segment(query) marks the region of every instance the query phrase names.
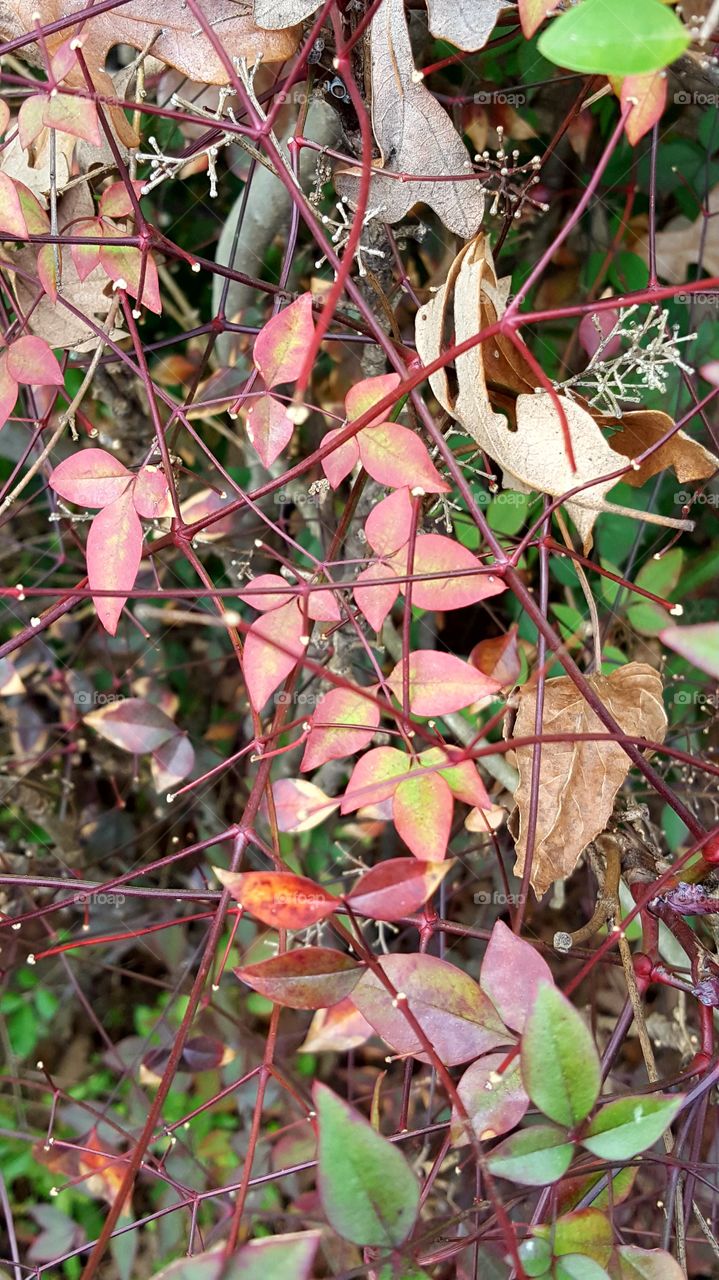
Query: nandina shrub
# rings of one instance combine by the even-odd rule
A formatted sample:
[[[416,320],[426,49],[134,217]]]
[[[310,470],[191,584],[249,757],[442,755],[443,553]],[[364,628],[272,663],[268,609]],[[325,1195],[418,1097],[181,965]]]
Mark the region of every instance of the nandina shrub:
[[[713,535],[719,373],[715,5],[605,0],[402,4],[400,0],[166,0],[160,11],[116,0],[85,6],[12,2],[2,10],[0,512],[5,530],[0,698],[3,732],[3,1049],[0,1261],[7,1275],[194,1280],[423,1277],[661,1280],[712,1275],[718,1250],[715,1206],[717,939],[716,679],[719,674]]]

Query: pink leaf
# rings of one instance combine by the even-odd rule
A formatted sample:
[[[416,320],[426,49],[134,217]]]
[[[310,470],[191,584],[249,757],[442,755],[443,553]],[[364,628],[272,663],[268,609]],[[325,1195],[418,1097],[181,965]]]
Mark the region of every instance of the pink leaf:
[[[0,135],[4,135],[7,129],[10,119],[10,109],[8,104],[5,100],[0,100]]]
[[[342,621],[342,615],[333,591],[329,590],[312,590],[307,595],[307,614],[314,621],[335,623]]]
[[[179,735],[178,729],[173,720],[155,704],[144,698],[122,698],[106,704],[84,717],[84,724],[88,724],[102,737],[117,747],[133,754],[144,754],[156,751]]]
[[[83,282],[100,263],[100,245],[71,244],[70,250],[74,266],[80,281]],[[83,219],[74,224],[72,228],[73,235],[87,237],[103,236],[103,227],[100,219],[92,218],[90,219]]]
[[[102,194],[99,203],[99,215],[114,218],[124,218],[129,216],[135,211],[125,181],[117,181],[106,188]],[[139,200],[143,186],[143,181],[133,181],[132,186]]]
[[[413,517],[413,507],[408,488],[402,488],[380,501],[370,514],[365,523],[365,533],[369,544],[379,556],[391,556],[406,545],[410,537]],[[452,547],[461,550],[453,541]]]
[[[416,771],[416,775],[400,782],[394,793],[393,804],[393,820],[398,833],[416,857],[424,861],[440,861],[444,858],[451,829],[454,804],[450,788],[438,773]]]
[[[70,37],[61,43],[54,51],[50,61],[51,79],[58,83],[64,80],[78,65],[77,50],[76,42],[74,37]]]
[[[388,614],[392,608],[399,594],[399,582],[386,581],[394,576],[392,569],[381,561],[368,566],[357,575],[354,590],[354,598],[357,605],[373,629],[379,632]],[[376,580],[380,580],[377,585],[372,585]]]
[[[276,609],[291,602],[295,599],[295,594],[289,587],[285,579],[278,574],[266,573],[252,579],[245,590],[239,593],[239,598],[259,612],[264,612]]]
[[[337,488],[345,477],[350,473],[359,460],[359,449],[357,439],[353,437],[337,447],[332,452],[322,459],[323,470],[333,489]],[[327,444],[341,434],[342,428],[337,428],[327,432],[322,443]]]
[[[257,335],[253,350],[253,360],[267,387],[296,380],[302,370],[307,351],[315,333],[312,317],[312,294],[304,293],[294,302],[269,320]]]
[[[477,572],[483,567],[480,561],[468,550],[449,537],[437,534],[424,534],[417,537],[415,547],[413,575],[433,574],[432,578],[412,582],[412,604],[426,610],[449,610],[464,607],[505,591],[505,585],[496,574]]]
[[[132,480],[132,474],[118,459],[103,449],[93,447],[80,450],[59,464],[52,472],[49,481],[50,487],[64,499],[77,505],[85,507],[104,507],[116,501],[127,489]]]
[[[453,795],[462,802],[480,809],[491,809],[493,805],[475,765],[471,760],[459,760],[453,763],[461,753],[459,748],[450,748],[437,746],[421,753],[419,760],[423,768],[440,765],[438,772],[447,783]]]
[[[406,858],[399,858],[380,863],[361,876],[348,896],[348,902],[352,910],[374,919],[388,921],[397,920],[420,909],[429,899],[453,864],[449,861],[431,862],[419,862]]]
[[[394,372],[365,379],[357,383],[350,389],[345,398],[345,407],[348,421],[355,421],[397,388],[401,381],[400,376]],[[388,417],[386,408],[366,425],[370,426],[383,421]]]
[[[45,94],[34,94],[23,100],[18,113],[18,132],[21,145],[25,150],[29,148],[41,132],[45,126],[43,118],[47,98]]]
[[[457,657],[433,650],[416,650],[409,657],[409,688],[410,712],[420,716],[441,715],[462,709],[498,690],[500,686]],[[403,702],[403,660],[395,668],[387,682],[398,701]]]
[[[59,363],[45,340],[35,336],[28,335],[19,338],[11,344],[7,352],[8,372],[18,383],[63,386],[64,378]]]
[[[145,256],[143,273],[143,256],[140,249],[132,246],[118,246],[108,242],[100,246],[100,263],[107,274],[115,283],[118,288],[122,287],[122,281],[128,294],[138,300],[141,283],[144,277],[140,302],[155,314],[161,314],[162,308],[157,270],[153,257],[149,252]]]
[[[252,401],[248,408],[246,426],[247,435],[263,465],[268,469],[289,443],[294,431],[294,424],[287,415],[285,407],[281,402],[271,395],[262,395]]]
[[[264,614],[252,624],[245,641],[243,667],[245,681],[252,706],[259,712],[264,706],[267,700],[294,668],[304,652],[302,641],[304,627],[302,615],[295,601],[291,602]]]
[[[497,682],[500,687],[512,686],[519,678],[521,671],[521,659],[518,641],[518,624],[512,624],[508,632],[499,636],[478,642],[469,654],[469,663],[486,676]]]
[[[278,828],[282,833],[297,833],[310,830],[324,822],[329,815],[337,809],[338,801],[330,799],[318,786],[304,779],[283,778],[273,783],[272,792]]]
[[[389,747],[378,747],[367,752],[356,764],[347,786],[341,805],[341,812],[344,814],[365,806],[379,804],[392,796],[397,785],[397,779],[409,772],[410,762],[408,757],[396,749]]]
[[[380,711],[374,699],[363,696],[359,690],[336,688],[325,694],[313,713],[310,731],[300,769],[304,771],[318,768],[328,760],[339,759],[361,750],[369,744],[380,722]]]
[[[57,245],[45,244],[40,247],[37,256],[37,272],[42,287],[52,302],[57,302],[58,277],[57,262],[62,260],[61,253]]]
[[[40,235],[48,233],[50,229],[50,222],[47,214],[32,191],[21,182],[16,180],[15,187],[27,228],[28,233]]]
[[[48,128],[54,128],[87,141],[98,147],[102,141],[96,105],[92,101],[68,94],[58,93],[46,97],[43,113],[43,124]]]
[[[165,793],[187,778],[194,766],[195,758],[194,748],[185,733],[178,733],[154,751],[152,757],[151,768],[155,790],[159,793]]]
[[[543,982],[553,983],[553,977],[548,965],[533,946],[518,937],[500,920],[494,925],[481,968],[480,982],[505,1022],[514,1029],[521,1032],[533,1005],[539,984]]]
[[[335,1052],[343,1053],[362,1044],[374,1034],[373,1028],[352,1004],[351,999],[347,998],[331,1008],[319,1010],[314,1016],[303,1044],[299,1046],[298,1051],[304,1053]]]
[[[666,106],[668,82],[665,69],[626,77],[621,82],[620,99],[623,110],[631,103],[631,109],[625,123],[625,132],[630,145],[636,145],[660,119]]]
[[[507,1132],[520,1123],[529,1107],[530,1100],[524,1089],[521,1078],[519,1059],[515,1058],[509,1066],[502,1069],[507,1057],[506,1052],[487,1054],[476,1061],[467,1069],[458,1085],[457,1090],[477,1136],[482,1141],[487,1141]],[[453,1141],[461,1145],[468,1141],[462,1121],[455,1112],[453,1116],[452,1133]]]
[[[28,233],[28,229],[21,207],[17,190],[12,180],[4,173],[0,171],[0,235],[7,239],[25,239]]]
[[[140,470],[135,479],[133,487],[133,499],[136,510],[140,516],[149,519],[155,519],[172,514],[168,483],[164,473],[161,468],[153,466],[145,466]]]
[[[126,595],[134,586],[141,560],[143,539],[141,523],[133,505],[131,488],[97,514],[91,525],[87,541],[87,558],[88,580],[91,591],[104,590],[118,591],[115,596],[95,596],[94,601],[99,620],[112,636],[116,633],[119,618],[126,601]]]
[[[4,425],[11,413],[16,403],[18,391],[18,385],[14,378],[9,374],[7,367],[7,357],[4,352],[0,357],[0,428]]]
[[[358,437],[359,453],[363,465],[373,479],[389,487],[404,487],[411,481],[412,487],[422,488],[427,493],[447,493],[450,487],[442,479],[431,461],[427,448],[413,431],[396,423],[386,422],[360,432]]]

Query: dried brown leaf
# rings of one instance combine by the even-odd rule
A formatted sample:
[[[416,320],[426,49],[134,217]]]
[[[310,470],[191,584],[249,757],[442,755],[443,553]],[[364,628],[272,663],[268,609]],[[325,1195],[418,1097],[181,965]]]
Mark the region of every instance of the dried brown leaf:
[[[437,39],[445,39],[457,47],[466,51],[474,51],[484,47],[496,23],[500,13],[506,6],[506,0],[427,0],[428,18],[430,31]]]
[[[711,478],[719,467],[719,459],[702,445],[680,430],[642,463],[639,470],[629,470],[623,478],[624,482],[637,487],[642,485],[661,470],[672,468],[681,483]],[[663,437],[673,426],[672,418],[659,411],[642,410],[624,413],[620,421],[621,429],[610,437],[609,442],[612,449],[625,458],[635,458]]]
[[[479,181],[400,181],[382,175],[390,173],[447,176],[467,174],[470,162],[467,150],[444,109],[422,83],[413,78],[415,71],[403,0],[385,0],[372,22],[370,36],[371,56],[372,126],[383,159],[373,170],[369,204],[381,207],[381,218],[390,223],[399,222],[416,203],[422,202],[432,207],[447,228],[466,239],[475,234],[481,222],[484,209],[484,194]],[[352,203],[356,203],[359,182],[358,169],[341,170],[336,176],[337,190]]]
[[[224,84],[228,81],[227,71],[185,0],[164,0],[159,8],[148,2],[99,13],[82,25],[83,53],[94,79],[96,72],[104,77],[107,52],[116,45],[126,44],[140,52],[156,33],[151,55],[192,79],[203,83]],[[284,61],[296,52],[300,34],[297,28],[269,33],[256,26],[252,17],[252,0],[203,0],[202,11],[209,25],[218,35],[228,58],[246,58],[251,65],[260,56],[264,62]],[[36,0],[12,0],[11,4],[0,4],[0,40],[6,41],[33,29]],[[43,0],[42,23],[49,24],[73,14],[78,8],[76,0]],[[68,27],[45,37],[50,52],[80,29]],[[43,62],[37,44],[22,48],[22,57],[39,66]]]
[[[302,22],[319,8],[321,0],[254,0],[254,20],[257,26],[265,30],[282,30]]]
[[[567,742],[544,742],[541,753],[538,812],[531,882],[539,896],[556,880],[569,875],[589,842],[605,829],[616,795],[628,773],[630,761],[622,747],[614,741],[571,741],[571,734],[607,732],[569,676],[546,681],[542,733],[567,735]],[[668,725],[662,699],[662,680],[656,671],[644,663],[630,663],[607,675],[591,675],[589,683],[625,733],[661,743]],[[515,873],[521,877],[525,863],[530,798],[533,746],[517,746],[515,754],[520,781],[515,795],[519,821]],[[518,738],[535,734],[536,688],[521,693],[513,737]]]

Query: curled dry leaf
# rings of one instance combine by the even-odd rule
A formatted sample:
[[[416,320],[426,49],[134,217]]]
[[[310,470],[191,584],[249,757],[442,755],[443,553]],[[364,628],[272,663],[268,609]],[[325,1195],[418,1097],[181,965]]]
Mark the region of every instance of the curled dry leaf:
[[[204,33],[191,8],[181,0],[164,0],[161,11],[162,22],[158,22],[158,11],[151,3],[133,5],[130,12],[123,7],[100,13],[82,27],[83,54],[99,91],[108,92],[98,81],[98,76],[110,82],[109,96],[113,97],[112,84],[105,72],[105,63],[110,48],[122,43],[141,52],[153,36],[152,55],[193,80],[209,84],[226,84],[229,78],[227,68]],[[281,61],[292,56],[297,48],[299,33],[296,28],[271,34],[258,28],[253,21],[251,0],[203,0],[202,12],[209,27],[218,34],[228,58],[246,58],[251,65],[260,57],[266,62]],[[10,40],[33,30],[36,7],[34,0],[13,0],[12,5],[3,5],[0,11],[0,41]],[[42,9],[42,23],[51,24],[77,12],[76,0],[45,0]],[[45,41],[51,53],[71,35],[80,34],[65,27],[58,32],[45,34]],[[36,65],[43,65],[43,58],[35,43],[22,47],[22,57]],[[85,85],[80,74],[79,84]]]
[[[572,735],[594,733],[605,735],[607,731],[569,677],[560,677],[546,682],[542,731],[546,735],[562,735],[566,740],[546,742],[542,745],[536,839],[533,857],[531,883],[539,896],[556,880],[569,876],[586,845],[606,827],[616,795],[629,771],[629,759],[620,744],[605,737],[600,741],[572,741]],[[591,675],[588,682],[624,731],[636,737],[662,742],[668,724],[662,700],[662,681],[657,671],[643,663],[630,663],[606,675]],[[533,745],[516,747],[519,784],[515,796],[518,812],[519,833],[517,837],[515,874],[522,876],[525,862],[530,798]],[[515,739],[535,734],[536,689],[522,691],[514,731]]]
[[[430,205],[448,229],[465,238],[472,236],[480,225],[484,210],[484,193],[478,180],[466,179],[470,166],[467,150],[444,109],[421,82],[414,79],[415,69],[403,0],[384,0],[372,22],[370,32],[373,130],[382,156],[382,164],[374,167],[369,204],[379,207],[383,221],[396,224],[418,201]],[[358,169],[344,169],[336,175],[336,185],[339,193],[354,204],[359,186]],[[452,175],[465,175],[465,181],[399,181],[385,175],[416,172],[418,164],[422,175],[434,174],[444,179]]]
[[[503,469],[505,486],[523,492],[538,490],[556,497],[580,485],[592,486],[565,504],[582,538],[586,550],[591,546],[593,525],[600,510],[608,509],[603,497],[616,481],[591,482],[618,469],[616,456],[591,414],[566,396],[552,398],[548,393],[526,394],[534,389],[534,375],[520,352],[499,335],[491,342],[473,347],[456,359],[457,393],[453,394],[444,369],[430,376],[430,385],[441,404]],[[446,283],[418,313],[416,325],[417,350],[426,364],[440,356],[445,334],[452,333],[459,344],[500,319],[505,309],[508,283],[497,278],[487,238],[482,233],[461,251],[451,268]],[[494,411],[490,399],[487,370],[491,370],[491,379],[517,392],[515,430],[505,414]],[[561,402],[572,443],[576,469],[570,463],[562,420],[557,405]]]
[[[628,470],[622,481],[638,488],[661,470],[672,468],[681,484],[710,478],[719,467],[719,458],[683,431],[677,431],[635,470]],[[667,434],[673,424],[669,416],[660,411],[642,410],[624,413],[620,421],[620,429],[609,438],[610,448],[627,458],[636,458]]]
[[[436,38],[446,40],[457,47],[466,51],[475,51],[485,46],[502,10],[506,8],[506,0],[427,0],[429,29]]]

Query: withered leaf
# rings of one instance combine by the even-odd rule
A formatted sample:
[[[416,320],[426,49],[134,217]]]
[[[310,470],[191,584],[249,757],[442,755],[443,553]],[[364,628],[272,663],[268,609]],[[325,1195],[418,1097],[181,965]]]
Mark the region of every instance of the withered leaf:
[[[383,159],[373,170],[369,204],[379,206],[381,219],[396,224],[418,201],[430,205],[447,228],[466,239],[475,234],[481,222],[484,209],[484,194],[479,181],[398,181],[384,174],[460,175],[469,173],[469,154],[447,113],[422,83],[412,79],[415,71],[403,0],[385,0],[371,24],[370,34],[373,131]],[[338,171],[335,180],[338,192],[355,204],[359,183],[358,169]]]
[[[719,185],[709,193],[707,204],[709,217],[701,214],[693,221],[682,215],[673,218],[656,236],[656,256],[658,273],[664,279],[673,283],[682,283],[687,277],[689,267],[700,262],[703,270],[712,276],[719,275],[719,227],[716,216],[719,212]],[[648,259],[648,241],[643,241],[644,256]]]
[[[613,741],[571,741],[571,735],[608,732],[569,677],[564,676],[546,681],[542,730],[544,735],[568,735],[565,742],[544,742],[541,752],[538,813],[531,882],[538,896],[545,892],[552,882],[570,875],[582,851],[606,826],[617,793],[629,771],[630,761],[620,744]],[[662,682],[658,673],[645,663],[630,663],[606,675],[591,675],[589,683],[625,733],[661,743],[666,733],[667,719],[662,700]],[[525,863],[532,768],[533,746],[519,746],[515,753],[520,782],[514,796],[518,809],[519,832],[516,847],[515,873],[521,877]],[[517,739],[535,734],[536,688],[521,693],[513,737]]]
[[[116,45],[126,44],[140,52],[156,33],[152,56],[175,68],[191,79],[201,83],[226,84],[228,79],[227,70],[184,0],[164,0],[160,8],[140,1],[135,4],[98,14],[82,28],[83,53],[94,78],[96,72],[104,76],[108,51]],[[299,32],[297,28],[270,33],[257,27],[252,18],[252,0],[203,0],[202,11],[209,25],[219,36],[229,58],[246,58],[251,65],[259,56],[266,62],[282,61],[292,56],[298,46]],[[34,0],[13,0],[12,6],[0,5],[0,40],[6,41],[33,29]],[[78,8],[76,0],[45,0],[42,9],[43,23],[49,24],[73,14]],[[79,30],[69,27],[45,37],[50,53]],[[22,47],[21,56],[36,65],[43,63],[38,46],[33,44]]]
[[[457,47],[466,51],[474,51],[484,47],[496,23],[500,13],[506,6],[506,0],[427,0],[429,29],[437,39],[445,39]]]
[[[302,22],[319,8],[321,0],[254,0],[254,21],[261,28],[265,30],[282,30]]]
[[[719,467],[719,459],[706,448],[683,431],[679,431],[640,465],[639,470],[629,470],[622,479],[627,483],[638,488],[661,470],[672,468],[681,483],[706,479],[712,476]],[[645,451],[670,430],[673,424],[669,416],[660,411],[640,410],[625,413],[620,421],[621,429],[609,438],[610,448],[627,458],[635,458]]]

